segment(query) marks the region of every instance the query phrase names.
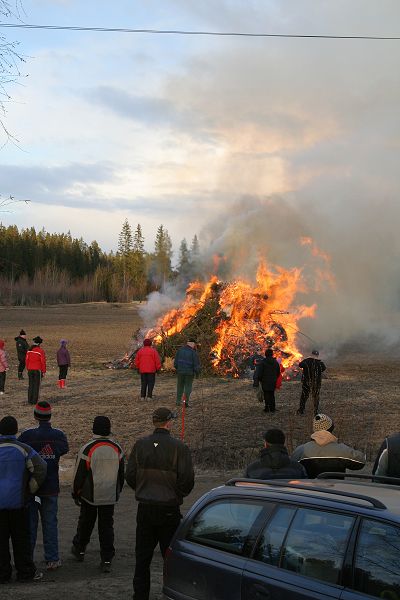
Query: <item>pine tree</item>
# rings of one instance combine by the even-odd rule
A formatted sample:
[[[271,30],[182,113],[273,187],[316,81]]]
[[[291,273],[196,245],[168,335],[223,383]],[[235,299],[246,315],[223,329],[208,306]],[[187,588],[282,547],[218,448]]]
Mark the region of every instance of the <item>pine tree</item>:
[[[129,301],[129,285],[131,281],[130,273],[131,267],[131,262],[133,251],[133,239],[131,226],[126,218],[119,235],[118,244],[119,270],[122,276],[122,295],[124,300]]]
[[[133,249],[133,240],[131,227],[127,219],[125,219],[121,231],[119,235],[118,244],[118,253],[122,256],[127,256]]]
[[[191,268],[190,253],[186,239],[182,239],[179,250],[178,275],[179,282],[181,283],[182,287],[186,288],[191,279]]]
[[[157,230],[155,242],[155,252],[154,256],[156,276],[159,285],[165,285],[166,281],[171,277],[172,271],[171,267],[172,249],[172,242],[167,230],[165,229],[163,225],[160,225]]]
[[[201,266],[200,247],[197,235],[194,235],[193,239],[191,244],[190,255],[191,270],[192,278],[197,279],[201,278]]]
[[[144,239],[141,226],[142,225],[138,224],[135,231],[133,238],[133,251],[135,252],[139,252],[144,255]]]
[[[132,277],[136,296],[140,301],[146,296],[147,280],[147,276],[146,259],[144,247],[144,239],[141,226],[142,225],[138,224],[135,231],[133,239],[133,257],[132,268],[133,268]]]

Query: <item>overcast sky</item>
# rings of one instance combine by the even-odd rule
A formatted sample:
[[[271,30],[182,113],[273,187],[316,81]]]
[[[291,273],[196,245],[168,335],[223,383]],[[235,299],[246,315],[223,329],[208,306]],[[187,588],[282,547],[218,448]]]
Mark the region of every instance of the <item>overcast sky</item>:
[[[171,234],[176,249],[181,239],[200,233],[207,244],[208,223],[224,222],[234,210],[246,211],[267,197],[292,203],[297,212],[314,220],[317,207],[319,227],[298,225],[297,235],[314,234],[320,246],[333,250],[332,232],[348,229],[373,206],[373,224],[384,203],[392,218],[382,217],[389,226],[397,212],[399,175],[400,41],[325,40],[188,37],[32,30],[5,30],[7,37],[20,41],[20,51],[28,57],[20,84],[10,89],[14,101],[8,105],[7,127],[19,141],[19,148],[9,143],[0,151],[0,194],[32,200],[1,216],[3,223],[61,232],[66,230],[90,243],[95,238],[105,250],[115,249],[123,219],[143,225],[148,250],[152,247],[156,227],[162,222]],[[25,23],[115,27],[352,35],[399,35],[400,3],[396,0],[226,0],[84,0],[22,0],[25,13],[20,16]]]

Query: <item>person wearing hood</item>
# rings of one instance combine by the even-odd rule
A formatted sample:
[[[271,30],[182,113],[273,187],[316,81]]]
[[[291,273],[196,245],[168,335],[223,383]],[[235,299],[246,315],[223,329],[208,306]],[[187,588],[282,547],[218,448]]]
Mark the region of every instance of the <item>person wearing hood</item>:
[[[339,442],[337,437],[333,435],[334,424],[331,418],[327,415],[321,413],[316,415],[313,420],[313,433],[310,441],[296,448],[293,453],[291,459],[300,462],[305,468],[309,477],[314,478],[324,472],[340,472],[345,473],[346,469],[355,470],[360,470],[365,466],[366,458],[364,453]]]
[[[61,389],[65,388],[66,384],[66,380],[68,369],[71,365],[70,353],[66,347],[68,343],[66,339],[60,339],[60,347],[57,352],[57,362],[59,369],[58,387]]]
[[[124,454],[122,448],[111,436],[111,424],[108,416],[95,416],[93,423],[93,437],[79,449],[75,467],[72,495],[76,504],[81,507],[76,534],[73,540],[71,551],[74,557],[80,562],[84,560],[86,547],[89,543],[96,520],[98,520],[98,530],[101,560],[100,567],[101,572],[108,574],[111,570],[111,562],[115,554],[113,517],[115,505],[118,500],[124,484]]]
[[[258,388],[260,383],[263,391],[265,407],[263,412],[268,412],[275,413],[275,391],[277,380],[281,373],[278,361],[274,358],[272,349],[268,348],[265,352],[265,357],[256,367],[253,386],[254,388]]]
[[[244,477],[252,479],[302,479],[308,477],[305,468],[297,461],[290,459],[287,448],[285,446],[285,433],[279,429],[270,429],[263,434],[264,443],[264,447],[260,452],[260,458],[256,461],[247,466]]]
[[[37,571],[31,555],[28,504],[32,497],[45,480],[47,468],[46,462],[28,445],[17,440],[18,424],[16,419],[12,416],[5,416],[0,421],[0,584],[5,584],[11,581],[12,575],[12,568],[9,544],[10,537],[12,543],[15,568],[18,581],[39,581],[43,574]]]
[[[5,349],[5,344],[4,340],[0,340],[0,395],[4,395],[6,377],[6,373],[8,370],[8,362],[6,353],[4,347]]]
[[[26,355],[29,348],[29,345],[27,341],[25,330],[21,329],[19,335],[15,338],[18,362],[18,379],[20,380],[24,379],[23,374],[25,367]]]
[[[319,350],[313,350],[310,356],[299,363],[299,366],[302,370],[302,393],[301,393],[299,409],[297,410],[297,414],[300,415],[304,414],[305,406],[310,394],[313,402],[314,415],[318,414],[319,404],[319,400],[322,377],[322,373],[326,370],[326,366],[319,358]]]
[[[28,404],[37,404],[39,397],[40,383],[46,372],[46,356],[44,351],[41,347],[43,340],[40,336],[36,336],[33,340],[33,344],[26,354],[26,366],[28,373],[29,382],[28,391]]]
[[[152,342],[150,339],[146,338],[143,343],[143,347],[139,349],[135,356],[133,364],[131,368],[135,367],[139,371],[141,379],[141,399],[143,400],[147,397],[151,400],[155,383],[155,375],[161,368],[161,359],[156,349],[152,347]]]

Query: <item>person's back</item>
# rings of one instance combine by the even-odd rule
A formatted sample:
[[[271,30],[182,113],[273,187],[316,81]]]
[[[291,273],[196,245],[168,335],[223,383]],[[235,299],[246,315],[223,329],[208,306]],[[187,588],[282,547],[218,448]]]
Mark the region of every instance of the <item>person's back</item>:
[[[400,432],[388,436],[383,442],[378,452],[373,469],[373,474],[380,476],[396,477],[400,479]]]
[[[307,382],[311,384],[314,383],[317,385],[321,385],[322,374],[326,369],[325,364],[319,359],[313,356],[312,356],[305,359],[299,363],[299,367],[303,370],[302,377],[302,381]]]
[[[141,348],[137,351],[134,361],[134,366],[138,369],[140,373],[154,373],[161,368],[161,362],[160,357],[156,349],[151,346],[146,345]]]
[[[272,429],[267,431],[263,434],[264,440],[264,447],[260,452],[260,458],[247,466],[245,473],[245,477],[252,479],[298,479],[307,478],[307,474],[304,468],[299,462],[290,459],[288,452],[285,446],[285,437],[283,432],[278,429]]]
[[[193,375],[199,372],[200,368],[200,364],[197,352],[195,349],[186,344],[177,351],[174,363],[174,366],[178,373],[187,374]]]
[[[261,383],[263,390],[269,390],[271,391],[275,390],[276,382],[280,374],[280,367],[278,361],[272,356],[267,356],[256,365],[255,374],[255,378],[257,382]]]
[[[339,442],[337,437],[333,435],[334,424],[331,418],[323,414],[317,414],[313,421],[313,433],[310,441],[296,448],[291,458],[301,463],[305,468],[309,477],[312,478],[317,477],[320,473],[328,471],[339,472],[346,472],[346,469],[355,470],[362,469],[365,465],[366,459],[363,453]]]

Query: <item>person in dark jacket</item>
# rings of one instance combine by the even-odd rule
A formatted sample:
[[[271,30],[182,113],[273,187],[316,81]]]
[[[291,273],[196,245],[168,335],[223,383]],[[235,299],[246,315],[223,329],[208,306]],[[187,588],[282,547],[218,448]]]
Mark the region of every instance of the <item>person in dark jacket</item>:
[[[93,424],[93,438],[80,448],[76,461],[72,495],[76,504],[81,507],[76,534],[73,540],[71,551],[78,561],[83,561],[86,548],[89,542],[97,518],[101,557],[100,570],[104,573],[109,573],[111,569],[111,562],[115,554],[113,518],[115,505],[118,500],[124,484],[124,454],[121,447],[111,436],[111,423],[107,416],[100,415],[95,417]]]
[[[315,416],[313,422],[313,433],[310,441],[296,448],[292,455],[292,460],[299,461],[305,468],[309,477],[314,478],[324,472],[341,472],[345,473],[346,469],[355,470],[360,470],[365,466],[366,458],[364,453],[339,442],[337,437],[333,435],[334,424],[331,418],[327,415],[320,413]]]
[[[188,408],[189,405],[189,400],[192,389],[194,376],[198,377],[201,369],[198,354],[196,348],[196,341],[193,339],[189,339],[186,345],[182,347],[177,351],[174,362],[174,367],[177,372],[177,390],[176,405],[180,406],[183,400]]]
[[[60,348],[58,349],[56,357],[59,370],[58,386],[61,390],[66,387],[66,381],[68,369],[71,365],[70,353],[66,347],[68,343],[66,339],[60,339]]]
[[[285,446],[285,434],[279,429],[270,429],[263,434],[264,442],[264,447],[260,452],[260,458],[246,467],[245,478],[258,479],[302,479],[308,477],[304,467],[298,462],[290,459],[288,452]]]
[[[33,340],[33,344],[26,354],[26,366],[28,373],[29,382],[28,391],[28,404],[36,404],[39,399],[40,383],[46,372],[46,356],[44,351],[41,347],[43,340],[40,336],[36,336]]]
[[[319,354],[318,350],[313,350],[312,355],[299,363],[299,366],[302,370],[302,391],[301,395],[299,408],[296,413],[300,415],[304,414],[306,402],[310,395],[310,393],[313,402],[314,416],[318,413],[322,374],[326,369],[325,364],[318,358]]]
[[[400,478],[400,431],[387,437],[382,443],[377,455],[373,469],[373,474],[381,476],[394,477]]]
[[[18,379],[20,380],[24,379],[23,374],[25,367],[26,355],[29,348],[29,345],[26,338],[26,332],[21,328],[19,335],[15,338],[18,362]]]
[[[194,485],[194,474],[190,452],[186,444],[170,436],[170,430],[177,415],[168,408],[162,407],[153,411],[154,432],[149,436],[139,439],[135,444],[130,455],[126,472],[126,480],[129,486],[135,490],[135,495],[138,502],[136,536],[136,562],[133,582],[134,600],[148,600],[150,591],[150,567],[155,547],[159,544],[162,556],[164,557],[172,537],[182,517],[180,510],[183,498],[190,493]]]
[[[9,540],[11,536],[15,566],[17,573],[17,581],[35,581],[40,580],[43,574],[37,571],[31,555],[29,521],[27,505],[31,497],[45,480],[47,466],[35,450],[17,440],[18,424],[15,418],[11,416],[7,416],[0,420],[0,583],[8,583],[12,576],[12,568],[9,547]]]
[[[8,370],[8,363],[7,354],[5,350],[5,344],[4,340],[0,340],[0,395],[3,395],[5,390],[6,374]]]
[[[152,347],[152,342],[150,339],[146,338],[143,343],[143,347],[139,349],[135,356],[134,361],[131,368],[135,367],[139,371],[141,379],[141,399],[143,400],[147,397],[151,399],[152,398],[155,381],[155,375],[161,368],[161,359],[156,349]]]
[[[265,407],[263,412],[269,412],[274,413],[276,409],[275,406],[275,392],[276,384],[281,372],[279,363],[273,356],[273,350],[268,348],[265,352],[265,358],[257,365],[255,373],[253,387],[258,388],[260,383],[263,391]]]
[[[47,474],[44,482],[37,491],[34,498],[29,504],[29,512],[32,556],[33,556],[36,543],[39,515],[41,519],[43,539],[44,554],[47,570],[54,570],[61,566],[58,544],[58,497],[60,489],[59,484],[59,463],[60,457],[69,451],[68,441],[63,431],[52,427],[50,420],[52,416],[52,407],[48,402],[42,401],[37,403],[34,409],[34,417],[39,423],[38,427],[25,430],[19,437],[19,441],[31,446],[47,464]]]
[[[253,372],[253,384],[255,380],[256,369],[257,365],[261,363],[265,356],[261,354],[262,350],[261,348],[257,348],[255,354],[254,354],[249,358],[249,362],[250,368]]]

